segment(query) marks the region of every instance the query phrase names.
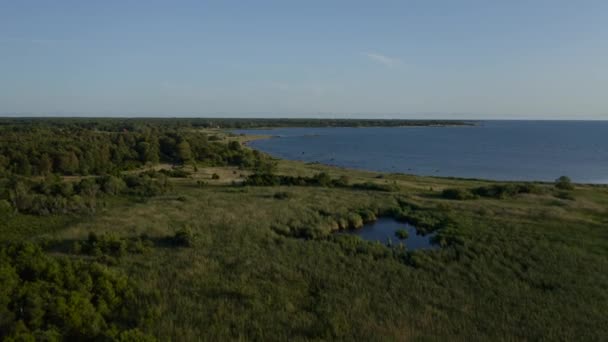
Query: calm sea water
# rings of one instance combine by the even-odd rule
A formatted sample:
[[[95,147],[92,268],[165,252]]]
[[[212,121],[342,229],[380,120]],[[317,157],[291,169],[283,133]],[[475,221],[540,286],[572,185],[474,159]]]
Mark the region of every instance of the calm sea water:
[[[266,130],[241,130],[236,133],[266,134],[273,135],[272,139],[253,141],[250,146],[280,158],[322,163],[350,168],[421,175],[490,179],[497,180],[522,180],[551,181],[564,174],[578,182],[591,183],[608,183],[608,121],[593,122],[587,121],[482,121],[476,126],[456,127],[334,128],[285,128]]]

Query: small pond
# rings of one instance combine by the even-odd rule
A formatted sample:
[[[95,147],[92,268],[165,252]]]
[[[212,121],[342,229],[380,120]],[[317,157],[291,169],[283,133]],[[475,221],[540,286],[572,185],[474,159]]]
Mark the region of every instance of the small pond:
[[[402,242],[403,242],[407,250],[435,249],[439,246],[431,244],[431,240],[435,234],[432,233],[424,235],[418,234],[416,228],[409,224],[397,221],[391,218],[379,218],[378,220],[364,225],[363,228],[347,230],[341,233],[356,235],[367,241],[376,241],[387,244],[389,240],[393,245],[397,245]],[[409,236],[405,239],[399,239],[395,233],[399,230],[407,230]]]

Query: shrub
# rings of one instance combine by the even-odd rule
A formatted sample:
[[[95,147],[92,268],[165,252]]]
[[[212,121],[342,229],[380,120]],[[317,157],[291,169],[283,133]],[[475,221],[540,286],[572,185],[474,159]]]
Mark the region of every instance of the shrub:
[[[467,189],[457,188],[447,188],[449,189],[444,189],[442,192],[442,197],[447,199],[460,200],[474,199],[475,197],[476,196]]]
[[[126,254],[127,246],[127,242],[124,240],[113,234],[98,235],[91,231],[88,238],[80,248],[82,253],[98,256],[103,255],[111,255],[119,257]],[[78,252],[78,247],[76,244],[72,247],[74,252]]]
[[[379,184],[372,182],[363,182],[365,183],[361,183],[353,184],[353,188],[362,190],[381,191],[389,192],[398,191],[399,187],[395,184]]]
[[[407,239],[409,235],[408,231],[405,229],[398,229],[395,233],[395,234],[399,239],[404,240],[402,239]]]
[[[211,179],[215,180],[219,180],[220,178],[220,177],[217,173],[213,173],[211,177]]]
[[[193,246],[195,239],[195,235],[189,227],[185,227],[176,231],[174,235],[171,240],[174,245],[179,246],[189,247]]]
[[[10,214],[13,210],[10,204],[7,200],[0,200],[0,215],[5,215]]]
[[[276,192],[273,197],[276,199],[285,199],[289,198],[289,194],[286,192]]]
[[[319,186],[328,187],[333,185],[333,182],[331,178],[328,173],[324,172],[321,172],[312,177],[312,183],[314,183]]]
[[[535,184],[529,183],[518,184],[519,188],[519,193],[537,194],[541,194],[545,191],[544,190],[543,188]]]
[[[512,197],[521,194],[539,194],[543,192],[543,189],[536,185],[528,183],[516,184],[510,183],[508,184],[495,184],[487,186],[483,186],[468,190],[473,197],[477,196],[481,197],[501,199]],[[460,196],[455,193],[450,193],[448,194],[444,194],[444,196]],[[456,199],[468,199],[466,198],[453,198]],[[466,193],[461,195],[467,197]]]
[[[574,196],[569,192],[565,191],[560,191],[555,194],[555,197],[566,200],[575,200]]]
[[[520,193],[518,185],[513,184],[495,184],[497,185],[485,186],[479,187],[472,190],[473,194],[483,197],[487,197],[500,199],[514,196]]]
[[[363,226],[364,224],[362,217],[359,214],[355,213],[349,213],[347,217],[348,223],[349,228],[359,228]]]
[[[562,176],[557,179],[556,179],[554,184],[557,189],[564,190],[573,190],[574,188],[570,178],[566,176]]]
[[[350,180],[348,176],[343,175],[336,180],[333,181],[335,186],[341,187],[345,187],[349,186],[350,182]]]
[[[123,177],[128,189],[128,193],[140,196],[150,197],[162,194],[169,190],[170,186],[166,175],[160,173],[156,173],[152,176],[146,173],[142,173],[138,175],[125,175]]]
[[[164,169],[159,171],[161,173],[169,177],[180,178],[186,178],[191,175],[190,173],[182,169],[177,168],[179,169],[174,169],[168,170]]]
[[[120,178],[112,176],[106,176],[101,179],[101,187],[104,192],[108,194],[115,195],[116,195],[122,192],[126,187],[126,183]]]
[[[147,237],[127,238],[129,237],[119,237],[114,234],[108,234],[98,235],[93,232],[90,232],[87,240],[82,242],[75,242],[72,247],[72,253],[79,254],[81,253],[99,257],[104,256],[121,257],[128,253],[142,254],[152,243]]]
[[[367,209],[363,209],[359,211],[359,215],[360,215],[364,223],[375,221],[377,218],[376,213],[375,215],[374,211]]]
[[[340,229],[348,229],[349,227],[349,223],[347,219],[343,217],[338,217],[336,221]]]

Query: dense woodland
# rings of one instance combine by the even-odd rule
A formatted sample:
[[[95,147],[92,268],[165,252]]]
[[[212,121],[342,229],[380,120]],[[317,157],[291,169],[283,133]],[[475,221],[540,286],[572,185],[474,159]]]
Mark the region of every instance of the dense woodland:
[[[189,126],[182,128],[165,128],[161,122],[146,123],[142,121],[127,125],[120,121],[108,121],[98,127],[89,121],[53,120],[34,121],[31,125],[21,120],[5,120],[4,125],[0,126],[0,205],[0,211],[14,210],[24,213],[41,215],[59,213],[94,212],[99,203],[98,198],[105,195],[129,194],[143,196],[150,196],[164,192],[169,186],[166,173],[151,171],[137,174],[120,172],[154,166],[160,163],[167,163],[177,167],[194,165],[203,166],[233,166],[265,173],[271,173],[274,163],[268,156],[242,147],[239,141],[219,142],[216,136],[199,132]],[[89,176],[72,180],[62,180],[60,176]]]
[[[70,175],[101,175],[158,163],[186,164],[196,162],[200,162],[206,165],[234,165],[245,168],[265,169],[271,163],[257,152],[242,148],[238,141],[227,144],[214,141],[214,137],[188,129],[171,129],[156,125],[136,125],[129,127],[116,123],[103,129],[82,127],[78,124],[55,126],[51,120],[48,126],[41,124],[31,126],[16,124],[0,126],[0,172],[29,176],[43,176],[51,174]]]
[[[119,274],[100,263],[85,262],[68,258],[56,258],[48,256],[39,246],[29,243],[18,243],[0,247],[0,337],[8,341],[100,340],[137,341],[149,341],[154,339],[135,328],[156,317],[146,301],[153,300],[153,296],[142,294],[126,276]]]
[[[552,183],[496,182],[375,173],[274,159],[243,146],[241,137],[215,127],[260,127],[288,125],[284,120],[138,119],[0,119],[0,340],[17,341],[95,340],[99,341],[210,340],[471,340],[604,340],[607,335],[605,313],[608,306],[608,241],[606,237],[608,187],[573,184],[566,176]],[[433,233],[434,250],[412,251],[399,242],[407,232],[384,243],[365,241],[358,236],[339,233],[346,229],[355,229],[382,216],[415,226],[418,234]],[[344,125],[341,121],[296,120],[295,125]],[[381,121],[352,121],[352,125],[380,125]]]

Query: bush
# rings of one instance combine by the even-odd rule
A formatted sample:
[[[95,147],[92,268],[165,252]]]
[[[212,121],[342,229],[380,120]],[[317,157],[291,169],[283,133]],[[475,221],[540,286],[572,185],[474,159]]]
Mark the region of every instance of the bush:
[[[333,187],[349,187],[350,180],[347,177],[343,176],[337,179],[332,179],[326,172],[321,172],[312,177],[290,176],[276,175],[268,173],[256,173],[248,176],[242,184],[244,185],[257,186],[275,186],[279,185],[294,186],[310,186]],[[355,189],[378,191],[385,191],[389,192],[394,191],[398,191],[399,187],[395,184],[379,184],[372,182],[366,182],[364,183],[353,184],[351,187]]]
[[[350,180],[348,176],[342,175],[344,176],[341,176],[336,180],[333,181],[335,186],[340,187],[345,187],[349,186],[350,182]]]
[[[559,192],[555,194],[555,197],[566,200],[575,200],[574,196],[569,192],[565,191],[559,191]]]
[[[215,180],[219,180],[220,178],[220,177],[217,173],[213,173],[211,177],[211,179]]]
[[[324,187],[328,187],[334,185],[332,180],[329,174],[325,172],[321,172],[312,177],[311,181],[313,181],[310,183]]]
[[[442,192],[442,197],[448,199],[459,200],[463,200],[474,199],[476,196],[467,189],[457,188],[447,188],[449,189],[444,189]]]
[[[449,188],[442,191],[442,197],[447,199],[462,200],[474,199],[480,197],[500,199],[512,197],[521,194],[539,194],[543,192],[543,189],[536,185],[528,183],[516,184],[508,183],[510,184],[495,184],[487,186],[483,186],[471,189],[453,188]]]
[[[101,187],[104,192],[108,194],[115,195],[120,194],[126,187],[126,183],[120,178],[112,176],[105,176],[107,177],[102,177],[101,182],[102,183]]]
[[[566,176],[562,176],[555,180],[554,186],[558,189],[563,190],[573,190],[574,188],[570,178]]]
[[[140,196],[150,197],[162,194],[168,191],[170,187],[167,176],[161,173],[155,173],[151,175],[147,173],[142,173],[138,175],[126,175],[122,177],[127,186],[127,193]]]
[[[363,209],[359,211],[359,215],[360,215],[364,223],[366,223],[374,221],[378,218],[377,217],[374,211],[367,209]]]
[[[286,192],[276,192],[273,197],[276,199],[285,199],[289,198],[289,194]]]
[[[391,192],[395,191],[399,191],[399,187],[395,184],[379,184],[372,182],[365,182],[363,183],[353,184],[352,187],[356,189],[364,190],[379,191]]]
[[[399,239],[404,240],[402,239],[407,239],[409,235],[408,231],[405,229],[398,229],[395,233],[395,234]]]
[[[81,243],[79,242],[75,242],[72,247],[72,252],[76,254],[82,253],[94,256],[105,256],[120,257],[125,255],[128,253],[140,254],[145,252],[148,246],[149,246],[153,243],[147,238],[138,237],[138,238],[119,237],[114,234],[108,234],[98,235],[93,232],[90,232],[87,240]]]
[[[7,200],[0,200],[0,215],[6,215],[10,214],[13,210],[11,205],[10,204]]]
[[[179,246],[190,247],[194,245],[195,239],[195,235],[192,230],[188,227],[184,227],[176,231],[174,235],[171,240],[174,245]]]
[[[126,254],[127,246],[126,241],[113,234],[106,234],[99,236],[93,232],[90,232],[88,238],[80,248],[83,253],[97,256],[104,255],[110,255],[119,257]],[[76,245],[74,249],[77,250]]]
[[[516,195],[520,193],[520,187],[515,184],[494,184],[496,185],[478,187],[472,190],[472,193],[478,196],[485,197],[500,199],[511,197]]]
[[[347,217],[348,223],[349,228],[361,228],[364,224],[362,217],[359,214],[355,213],[349,213]]]
[[[190,176],[192,174],[182,169],[173,169],[169,170],[163,169],[164,170],[160,170],[159,172],[169,177],[180,178],[186,178]]]

